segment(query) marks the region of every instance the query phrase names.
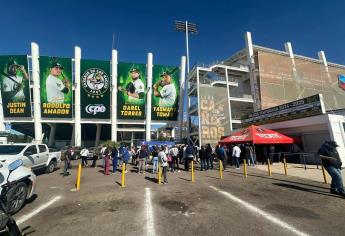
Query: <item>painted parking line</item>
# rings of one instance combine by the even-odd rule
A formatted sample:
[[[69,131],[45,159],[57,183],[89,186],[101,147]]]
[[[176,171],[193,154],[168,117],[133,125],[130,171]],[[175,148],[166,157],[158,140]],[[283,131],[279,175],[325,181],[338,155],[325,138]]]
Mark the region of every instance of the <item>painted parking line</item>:
[[[151,199],[151,193],[150,188],[145,188],[145,193],[146,199],[145,203],[146,209],[146,235],[149,236],[155,236],[154,219],[153,215],[153,211]]]
[[[16,221],[18,225],[23,223],[29,219],[33,217],[42,211],[46,208],[53,204],[62,198],[61,196],[56,196],[48,202],[42,205],[33,211],[28,214],[25,215],[20,218]]]
[[[231,200],[237,203],[238,203],[246,209],[255,214],[255,215],[259,215],[263,217],[269,221],[289,231],[295,235],[302,236],[309,236],[309,234],[303,232],[290,225],[285,222],[266,212],[247,202],[235,196],[228,192],[223,191],[213,186],[209,186],[209,187],[218,192],[222,194]]]

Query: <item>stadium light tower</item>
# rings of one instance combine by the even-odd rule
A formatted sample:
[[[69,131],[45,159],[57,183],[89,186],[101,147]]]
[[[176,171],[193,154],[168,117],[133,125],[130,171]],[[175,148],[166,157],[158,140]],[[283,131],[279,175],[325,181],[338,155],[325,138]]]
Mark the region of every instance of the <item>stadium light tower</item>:
[[[188,21],[179,21],[175,20],[175,30],[181,32],[185,32],[186,42],[186,47],[187,65],[187,73],[188,75],[190,71],[189,60],[189,46],[188,37],[189,33],[193,34],[197,34],[198,33],[196,24],[187,22]]]

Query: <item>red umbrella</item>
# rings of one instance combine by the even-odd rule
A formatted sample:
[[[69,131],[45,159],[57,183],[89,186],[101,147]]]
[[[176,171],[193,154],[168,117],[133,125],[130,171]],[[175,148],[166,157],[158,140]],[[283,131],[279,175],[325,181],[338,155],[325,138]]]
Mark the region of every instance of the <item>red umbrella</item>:
[[[249,142],[251,143],[256,144],[289,144],[294,143],[293,139],[289,137],[272,130],[253,125],[252,125],[247,128],[245,128],[235,132],[229,136],[223,139],[218,143],[221,144],[240,143],[244,143]]]

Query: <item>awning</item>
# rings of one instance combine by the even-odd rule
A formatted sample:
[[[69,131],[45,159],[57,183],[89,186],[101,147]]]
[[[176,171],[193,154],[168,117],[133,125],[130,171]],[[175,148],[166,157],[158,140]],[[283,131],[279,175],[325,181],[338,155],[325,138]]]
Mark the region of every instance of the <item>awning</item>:
[[[261,126],[259,126],[252,125],[247,128],[242,129],[238,131],[236,131],[229,136],[223,139],[218,143],[222,144],[241,143],[247,143],[245,142],[256,144],[289,144],[294,143],[293,139],[289,137],[272,130],[260,127]]]

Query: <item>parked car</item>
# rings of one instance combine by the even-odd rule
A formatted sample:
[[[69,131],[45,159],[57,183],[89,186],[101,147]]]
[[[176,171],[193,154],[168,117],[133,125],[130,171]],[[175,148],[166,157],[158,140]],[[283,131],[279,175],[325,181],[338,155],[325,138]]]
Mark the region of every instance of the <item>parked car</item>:
[[[46,144],[35,144],[21,143],[23,144],[17,143],[19,144],[12,144],[0,145],[0,162],[6,163],[8,164],[14,161],[19,159],[23,161],[23,165],[27,167],[32,168],[33,170],[45,168],[47,173],[52,173],[56,168],[59,161],[60,163],[61,152],[56,152],[50,153]]]
[[[8,167],[10,163],[0,162],[0,192],[4,191],[3,190],[3,186],[9,182],[15,184],[11,184],[7,191],[6,196],[8,211],[9,214],[13,214],[19,211],[24,205],[27,199],[30,199],[33,195],[35,191],[36,181],[36,176],[31,169],[22,165],[17,168],[10,173],[9,169]]]

